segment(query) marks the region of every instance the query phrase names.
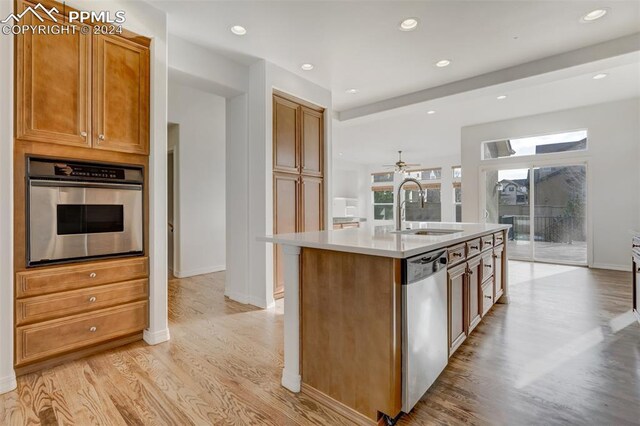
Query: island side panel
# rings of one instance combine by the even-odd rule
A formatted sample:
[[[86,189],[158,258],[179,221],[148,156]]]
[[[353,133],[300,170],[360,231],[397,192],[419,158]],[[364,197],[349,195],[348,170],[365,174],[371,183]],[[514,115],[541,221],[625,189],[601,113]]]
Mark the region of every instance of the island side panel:
[[[379,412],[395,417],[401,410],[402,397],[401,382],[401,261],[397,259],[342,252],[302,248],[301,292],[301,370],[303,386],[302,390],[312,388],[310,394],[322,394],[324,402],[334,400],[339,411],[344,412],[346,407],[375,422]]]

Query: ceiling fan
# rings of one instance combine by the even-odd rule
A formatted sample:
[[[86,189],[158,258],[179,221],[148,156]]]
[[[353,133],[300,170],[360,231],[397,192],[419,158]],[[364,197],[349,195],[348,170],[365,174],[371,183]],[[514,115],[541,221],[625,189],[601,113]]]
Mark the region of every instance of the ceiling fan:
[[[389,164],[383,165],[383,167],[388,168],[393,168],[395,172],[401,173],[405,173],[409,167],[416,167],[421,165],[419,164],[407,163],[403,161],[401,157],[402,151],[398,151],[399,157],[398,161],[394,164]]]

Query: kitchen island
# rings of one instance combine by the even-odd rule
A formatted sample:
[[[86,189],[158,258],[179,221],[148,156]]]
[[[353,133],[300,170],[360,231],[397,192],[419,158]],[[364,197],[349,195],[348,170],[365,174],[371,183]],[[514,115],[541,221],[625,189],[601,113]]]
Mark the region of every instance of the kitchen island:
[[[407,334],[406,306],[411,299],[403,298],[403,284],[406,280],[408,259],[437,251],[444,265],[433,265],[434,270],[446,266],[446,288],[443,282],[442,308],[441,333],[425,345],[441,347],[444,352],[444,364],[489,311],[496,301],[508,302],[506,234],[509,225],[449,223],[412,223],[407,230],[396,232],[386,227],[375,227],[277,235],[266,237],[264,241],[282,245],[284,255],[285,305],[283,386],[294,392],[302,392],[327,405],[360,424],[374,424],[395,418],[413,405],[407,405],[407,374],[403,380],[403,369],[407,370]],[[434,302],[425,299],[423,312],[428,317]],[[417,342],[409,342],[414,349]]]

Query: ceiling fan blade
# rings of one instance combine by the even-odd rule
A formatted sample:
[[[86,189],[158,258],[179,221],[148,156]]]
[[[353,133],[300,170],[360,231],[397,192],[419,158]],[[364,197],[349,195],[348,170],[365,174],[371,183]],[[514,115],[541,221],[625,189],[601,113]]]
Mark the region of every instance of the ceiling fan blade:
[[[411,167],[415,166],[419,166],[422,164],[411,163],[407,163],[406,166],[413,166]]]

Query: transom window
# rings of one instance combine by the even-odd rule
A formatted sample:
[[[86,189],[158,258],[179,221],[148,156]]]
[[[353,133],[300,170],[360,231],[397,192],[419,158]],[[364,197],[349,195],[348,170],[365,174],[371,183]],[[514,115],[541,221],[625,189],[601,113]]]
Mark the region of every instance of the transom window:
[[[587,130],[572,131],[538,136],[516,138],[484,142],[482,145],[482,150],[483,160],[512,157],[531,156],[546,154],[552,154],[571,151],[585,151],[587,148]]]

